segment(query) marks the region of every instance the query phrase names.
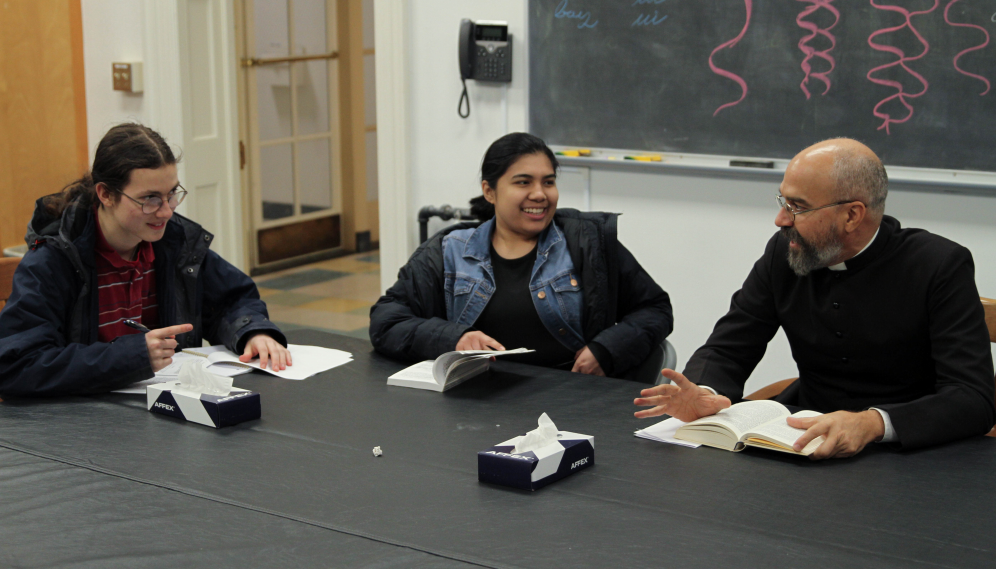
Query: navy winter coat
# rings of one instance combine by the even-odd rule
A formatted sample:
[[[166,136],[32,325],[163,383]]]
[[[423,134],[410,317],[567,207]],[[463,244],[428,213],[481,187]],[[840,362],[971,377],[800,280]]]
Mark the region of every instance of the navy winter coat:
[[[85,196],[70,204],[59,219],[49,215],[40,198],[26,236],[30,249],[15,271],[12,296],[0,314],[0,396],[89,394],[110,391],[154,376],[143,333],[128,334],[108,343],[98,342],[98,298],[94,254],[96,226],[92,203]],[[190,323],[195,330],[177,337],[178,349],[202,345],[203,338],[241,354],[250,332],[263,331],[286,346],[286,338],[268,318],[266,307],[251,279],[208,248],[213,236],[195,223],[175,213],[167,225],[163,238],[153,244],[160,327]]]

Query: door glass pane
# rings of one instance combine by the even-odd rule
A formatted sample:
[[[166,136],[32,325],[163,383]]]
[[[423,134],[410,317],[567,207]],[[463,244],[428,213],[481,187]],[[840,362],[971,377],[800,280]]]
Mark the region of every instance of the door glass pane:
[[[329,132],[328,63],[327,59],[294,63],[297,88],[298,127],[297,134],[303,135]]]
[[[291,103],[290,80],[290,65],[286,63],[261,66],[256,68],[259,128],[261,141],[291,136]]]
[[[330,148],[328,139],[314,140],[299,142],[297,147],[298,157],[299,190],[301,198],[301,214],[330,208],[332,204],[331,187]]]
[[[375,54],[364,55],[364,100],[365,122],[366,126],[374,126],[376,123],[376,94],[375,71]]]
[[[260,137],[262,141],[291,136],[290,68],[288,64],[256,66],[256,75]],[[288,0],[256,0],[253,5],[255,28],[255,50],[257,58],[287,57],[290,53],[289,35]]]
[[[377,150],[377,131],[368,131],[366,135],[366,196],[368,201],[374,201],[378,199],[378,173]]]
[[[328,52],[326,36],[326,0],[294,0],[293,10],[294,14],[294,55],[314,55]]]
[[[288,143],[272,146],[265,146],[260,148],[260,160],[263,220],[277,219],[294,215],[293,167],[292,162],[292,145]]]

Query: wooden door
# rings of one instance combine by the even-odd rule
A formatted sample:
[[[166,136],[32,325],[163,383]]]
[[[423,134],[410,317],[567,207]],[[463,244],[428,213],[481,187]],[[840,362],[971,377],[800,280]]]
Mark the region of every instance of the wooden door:
[[[0,248],[21,245],[37,198],[59,191],[63,186],[81,176],[89,167],[88,156],[81,11],[80,0],[3,0],[0,4]]]

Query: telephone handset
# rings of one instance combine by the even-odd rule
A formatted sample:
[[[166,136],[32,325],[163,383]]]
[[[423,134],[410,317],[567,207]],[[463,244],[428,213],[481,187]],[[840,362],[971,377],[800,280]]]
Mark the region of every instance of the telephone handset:
[[[470,111],[469,97],[467,93],[466,80],[497,82],[511,82],[512,63],[512,36],[508,32],[507,22],[495,21],[474,21],[463,19],[460,26],[459,43],[459,66],[464,88],[458,106],[458,114],[463,118],[468,118]],[[466,102],[466,113],[463,112],[463,107]]]

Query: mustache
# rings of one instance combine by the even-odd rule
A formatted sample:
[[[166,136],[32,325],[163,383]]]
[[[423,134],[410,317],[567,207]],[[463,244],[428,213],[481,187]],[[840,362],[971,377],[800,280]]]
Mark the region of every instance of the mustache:
[[[779,231],[787,240],[794,241],[802,246],[808,244],[803,240],[798,232],[793,225],[789,227],[782,227]]]

